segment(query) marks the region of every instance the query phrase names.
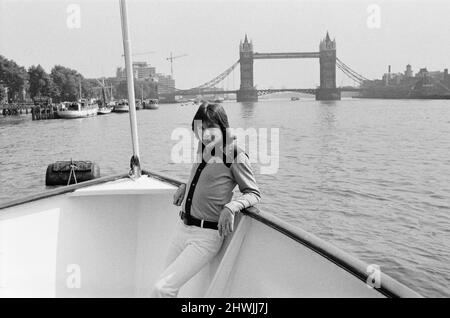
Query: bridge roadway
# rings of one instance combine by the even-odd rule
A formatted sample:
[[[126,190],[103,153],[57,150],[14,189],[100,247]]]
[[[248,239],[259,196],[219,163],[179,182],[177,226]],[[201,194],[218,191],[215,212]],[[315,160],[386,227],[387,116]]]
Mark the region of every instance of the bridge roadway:
[[[253,54],[253,59],[275,59],[302,58],[319,58],[320,56],[320,52],[301,52],[281,53],[260,53],[256,52],[254,53]]]
[[[237,94],[238,90],[227,90],[207,91],[199,89],[200,90],[178,90],[174,93],[170,94],[160,94],[160,96],[164,96],[169,97],[169,96],[192,95],[212,95],[233,94]],[[305,89],[297,88],[283,88],[279,89],[263,89],[257,90],[258,95],[264,95],[272,93],[285,92],[294,92],[315,95],[318,89],[316,88],[309,88]],[[353,87],[343,87],[338,89],[342,92],[358,92],[362,89]]]

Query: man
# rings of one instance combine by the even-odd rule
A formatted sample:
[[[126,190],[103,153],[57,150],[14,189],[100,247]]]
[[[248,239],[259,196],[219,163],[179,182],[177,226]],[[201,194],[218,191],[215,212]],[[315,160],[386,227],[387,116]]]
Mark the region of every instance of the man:
[[[202,103],[192,121],[192,129],[195,135],[199,139],[198,162],[193,165],[188,182],[180,186],[174,196],[174,205],[183,205],[175,235],[171,241],[166,261],[166,267],[154,287],[153,292],[153,297],[176,297],[181,287],[213,259],[222,246],[224,237],[233,232],[234,218],[235,213],[258,203],[261,196],[252,171],[248,156],[236,144],[229,131],[228,119],[224,109],[220,104]],[[237,184],[243,195],[232,202],[233,190]]]

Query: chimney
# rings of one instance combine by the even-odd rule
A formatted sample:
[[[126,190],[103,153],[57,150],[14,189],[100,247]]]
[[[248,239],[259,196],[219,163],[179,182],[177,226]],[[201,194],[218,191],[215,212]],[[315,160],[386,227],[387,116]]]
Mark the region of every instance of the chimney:
[[[388,65],[388,73],[386,75],[385,84],[386,86],[390,84],[389,83],[391,76],[391,65]]]

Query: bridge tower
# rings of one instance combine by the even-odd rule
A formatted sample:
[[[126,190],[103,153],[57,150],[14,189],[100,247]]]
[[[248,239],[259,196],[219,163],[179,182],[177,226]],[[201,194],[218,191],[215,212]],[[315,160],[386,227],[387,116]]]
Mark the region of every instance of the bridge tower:
[[[325,39],[320,42],[319,50],[320,56],[319,60],[320,66],[320,86],[316,93],[316,100],[340,100],[341,96],[340,92],[336,86],[336,41],[330,39],[328,32],[327,33]]]
[[[258,99],[257,91],[254,86],[253,77],[253,43],[248,41],[247,35],[245,35],[244,42],[240,41],[240,71],[241,77],[240,88],[237,94],[237,101],[240,102],[257,101]]]

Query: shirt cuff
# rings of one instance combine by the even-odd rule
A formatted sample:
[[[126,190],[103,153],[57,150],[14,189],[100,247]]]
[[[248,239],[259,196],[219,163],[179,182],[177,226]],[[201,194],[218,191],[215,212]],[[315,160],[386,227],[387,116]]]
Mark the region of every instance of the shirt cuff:
[[[239,203],[235,202],[236,201],[232,201],[228,203],[223,207],[229,208],[228,209],[232,212],[233,215],[241,210],[239,208]]]

